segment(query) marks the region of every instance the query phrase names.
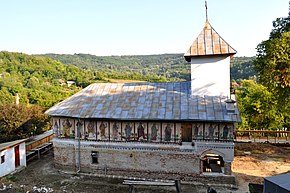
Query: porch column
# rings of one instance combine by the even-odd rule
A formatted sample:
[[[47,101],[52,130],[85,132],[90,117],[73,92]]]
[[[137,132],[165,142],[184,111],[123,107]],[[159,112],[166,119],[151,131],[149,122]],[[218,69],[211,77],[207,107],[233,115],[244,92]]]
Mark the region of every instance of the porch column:
[[[224,162],[224,174],[227,175],[231,175],[232,173],[231,166],[231,162]]]

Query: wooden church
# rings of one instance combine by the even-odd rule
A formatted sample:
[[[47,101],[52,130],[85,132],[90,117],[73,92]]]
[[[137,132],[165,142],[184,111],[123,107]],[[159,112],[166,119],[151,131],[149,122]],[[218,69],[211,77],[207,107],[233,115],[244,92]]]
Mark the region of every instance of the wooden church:
[[[240,115],[234,99],[230,92],[230,59],[236,52],[213,28],[207,20],[204,27],[184,56],[186,61],[191,63],[191,81],[185,82],[174,82],[158,83],[146,82],[115,84],[111,83],[98,83],[90,85],[84,89],[46,111],[52,118],[53,128],[55,136],[53,140],[55,165],[60,168],[92,173],[155,178],[159,177],[171,179],[178,177],[185,179],[192,179],[203,176],[218,176],[231,177],[231,165],[234,155],[233,133],[236,122],[240,121]]]

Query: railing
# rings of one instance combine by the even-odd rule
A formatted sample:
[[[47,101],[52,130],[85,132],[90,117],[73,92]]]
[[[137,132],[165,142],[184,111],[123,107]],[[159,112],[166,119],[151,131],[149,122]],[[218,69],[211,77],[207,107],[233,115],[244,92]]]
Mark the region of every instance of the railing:
[[[36,158],[40,159],[40,155],[45,153],[51,149],[52,149],[52,143],[50,142],[53,138],[53,134],[52,130],[51,130],[39,135],[35,136],[29,140],[26,144],[26,158],[27,162],[28,162]]]
[[[52,130],[50,130],[40,135],[35,136],[32,138],[28,140],[30,141],[26,142],[26,152],[28,152],[33,149],[46,143],[50,142],[53,138],[53,134]]]
[[[282,143],[289,144],[290,140],[290,131],[282,130],[271,131],[269,130],[235,130],[235,141],[240,142],[259,142],[263,143],[267,142],[272,143]]]

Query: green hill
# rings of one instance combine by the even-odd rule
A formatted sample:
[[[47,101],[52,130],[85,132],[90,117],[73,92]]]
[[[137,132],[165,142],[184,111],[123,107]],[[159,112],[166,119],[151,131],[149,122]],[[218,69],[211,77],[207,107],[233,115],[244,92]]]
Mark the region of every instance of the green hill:
[[[14,97],[17,92],[20,96],[20,103],[35,104],[45,107],[49,107],[55,104],[73,94],[82,88],[94,82],[109,82],[113,79],[137,80],[154,82],[173,81],[181,81],[190,80],[190,66],[183,58],[182,54],[143,55],[137,56],[97,56],[86,54],[64,55],[53,54],[37,55],[29,55],[21,53],[4,52],[0,52],[0,102],[10,102],[15,100]],[[244,57],[236,57],[232,59],[231,69],[232,79],[250,79],[256,76],[253,69],[252,58]],[[73,81],[73,85],[69,86],[66,81]]]
[[[84,70],[75,66],[62,64],[62,63],[46,57],[37,56],[33,56],[21,53],[0,52],[0,102],[9,102],[14,101],[14,97],[17,92],[20,96],[20,102],[23,103],[37,104],[41,106],[48,107],[66,98],[82,88],[80,86],[86,86],[95,79],[94,73],[88,70]],[[70,87],[65,84],[67,80],[74,80],[76,84]]]
[[[190,65],[184,59],[182,54],[172,54],[150,55],[122,56],[98,56],[87,54],[76,54],[72,55],[62,54],[63,55],[55,54],[46,54],[42,55],[57,60],[65,64],[71,64],[80,67],[84,69],[88,69],[95,70],[102,73],[102,75],[108,78],[125,79],[139,79],[131,75],[135,73],[137,77],[138,76],[156,76],[154,75],[165,77],[169,81],[181,81],[190,80]],[[231,64],[231,79],[233,80],[246,79],[250,79],[256,76],[252,62],[255,57],[233,57]]]

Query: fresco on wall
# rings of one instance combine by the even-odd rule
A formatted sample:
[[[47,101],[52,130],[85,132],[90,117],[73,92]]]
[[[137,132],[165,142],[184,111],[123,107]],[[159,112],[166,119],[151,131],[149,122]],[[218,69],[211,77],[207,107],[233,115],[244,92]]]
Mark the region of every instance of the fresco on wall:
[[[193,127],[193,139],[203,139],[203,124],[201,123],[195,123],[191,126]]]
[[[80,132],[80,139],[85,139],[84,123],[84,121],[82,120],[75,120],[75,125],[74,134],[76,139],[78,139],[78,128]]]
[[[232,140],[233,138],[233,125],[231,124],[221,124],[220,127],[220,140]]]
[[[61,119],[61,137],[65,138],[69,138],[73,136],[74,138],[73,122],[73,120],[71,120],[67,118],[68,119]]]
[[[218,124],[211,123],[209,124],[205,124],[204,137],[205,139],[209,140],[213,140],[218,139],[219,135],[218,128]]]
[[[174,141],[178,143],[182,141],[181,127],[181,123],[175,123],[176,130],[175,133],[174,137],[175,135],[175,140]]]
[[[52,118],[53,128],[54,137],[61,137],[60,134],[59,119],[54,118],[53,120]]]
[[[160,139],[160,123],[152,122],[154,123],[149,123],[148,126],[148,141],[156,142],[158,141],[159,143]]]
[[[120,141],[121,139],[121,123],[119,122],[110,122],[110,140]]]
[[[92,140],[96,140],[96,123],[93,121],[86,121],[85,124],[86,124],[85,135],[85,139]]]
[[[172,123],[163,123],[162,126],[162,141],[165,142],[173,142],[174,140],[174,124]]]
[[[127,122],[123,122],[122,125],[122,139],[126,141],[129,141],[134,140],[134,123]]]
[[[100,140],[109,140],[109,133],[108,122],[102,121],[98,121],[97,124],[97,139]]]
[[[138,129],[136,129],[137,135],[137,141],[147,141],[147,123],[141,122],[137,123],[135,123],[135,127]]]

